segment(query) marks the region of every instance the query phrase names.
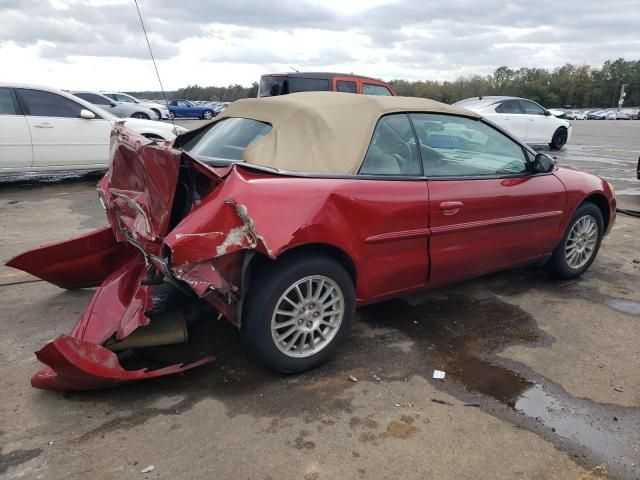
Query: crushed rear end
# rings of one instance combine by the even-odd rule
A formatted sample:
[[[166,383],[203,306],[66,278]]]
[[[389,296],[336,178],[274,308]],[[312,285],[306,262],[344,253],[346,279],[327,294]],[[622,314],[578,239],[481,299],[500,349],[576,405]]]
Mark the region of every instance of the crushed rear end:
[[[220,168],[209,167],[185,153],[141,137],[119,124],[114,129],[111,143],[112,167],[98,185],[98,192],[109,222],[109,226],[67,241],[34,249],[11,259],[8,265],[25,271],[63,288],[99,287],[70,334],[58,337],[35,353],[45,367],[31,379],[35,388],[67,390],[92,389],[179,372],[215,360],[207,348],[206,329],[217,316],[239,325],[238,311],[242,274],[250,252],[258,251],[267,256],[271,255],[265,238],[257,232],[247,207],[234,194],[239,181],[235,166]]]

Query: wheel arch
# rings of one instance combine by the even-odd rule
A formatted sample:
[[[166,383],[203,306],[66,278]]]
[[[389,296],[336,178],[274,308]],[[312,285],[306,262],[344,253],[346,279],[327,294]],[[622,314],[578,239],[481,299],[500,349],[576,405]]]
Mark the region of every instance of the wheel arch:
[[[300,256],[311,255],[322,255],[327,256],[335,260],[346,269],[353,282],[354,290],[357,284],[357,272],[355,264],[349,255],[342,249],[334,245],[326,243],[309,243],[293,246],[285,250],[276,258],[272,259],[260,251],[254,250],[246,256],[242,271],[241,289],[242,295],[241,299],[237,305],[236,313],[239,321],[238,326],[241,326],[242,320],[242,313],[247,292],[251,289],[253,280],[259,271],[283,259],[298,255]]]
[[[610,214],[609,203],[605,195],[598,193],[593,193],[585,198],[578,206],[578,208],[585,203],[589,202],[597,206],[601,212],[603,219],[604,224],[603,227],[603,232],[607,232],[609,226],[610,218]]]
[[[245,269],[245,273],[254,273],[260,268],[271,263],[296,255],[302,256],[307,255],[324,255],[334,259],[346,269],[352,279],[355,287],[357,280],[357,272],[355,264],[349,255],[342,249],[334,245],[326,243],[307,243],[293,246],[282,251],[274,261],[261,252],[257,252],[253,255]]]

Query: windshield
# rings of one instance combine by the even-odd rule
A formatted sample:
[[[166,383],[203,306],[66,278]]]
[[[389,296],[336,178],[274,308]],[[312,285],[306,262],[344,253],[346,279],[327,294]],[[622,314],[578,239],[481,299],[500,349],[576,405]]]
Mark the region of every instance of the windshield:
[[[183,146],[184,150],[194,155],[232,160],[242,160],[242,154],[248,145],[269,133],[273,129],[270,124],[250,119],[240,118],[226,118],[213,124],[186,141]]]

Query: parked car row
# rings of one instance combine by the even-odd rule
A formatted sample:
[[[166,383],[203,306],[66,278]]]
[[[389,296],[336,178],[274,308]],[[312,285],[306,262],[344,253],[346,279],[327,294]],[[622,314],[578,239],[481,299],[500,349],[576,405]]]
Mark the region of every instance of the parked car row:
[[[572,120],[636,120],[640,119],[640,108],[633,108],[613,109],[582,110],[565,110],[565,118]]]
[[[109,147],[112,128],[118,122],[122,122],[131,130],[153,140],[174,140],[176,135],[189,131],[184,128],[167,123],[154,121],[143,118],[121,118],[89,101],[67,92],[46,87],[18,84],[0,83],[0,175],[34,172],[69,170],[103,170],[109,167]],[[124,114],[122,109],[118,103],[118,113]]]

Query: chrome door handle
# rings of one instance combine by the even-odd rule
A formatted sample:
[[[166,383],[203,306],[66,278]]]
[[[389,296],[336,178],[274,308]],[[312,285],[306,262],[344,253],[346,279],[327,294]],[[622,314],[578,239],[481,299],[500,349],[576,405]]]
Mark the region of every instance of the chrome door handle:
[[[47,123],[44,123],[40,124],[34,125],[35,128],[53,128],[53,125]]]
[[[464,206],[463,202],[457,201],[449,201],[440,203],[440,208],[444,215],[453,215],[459,212]]]

